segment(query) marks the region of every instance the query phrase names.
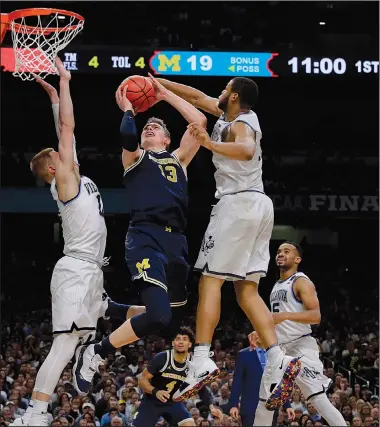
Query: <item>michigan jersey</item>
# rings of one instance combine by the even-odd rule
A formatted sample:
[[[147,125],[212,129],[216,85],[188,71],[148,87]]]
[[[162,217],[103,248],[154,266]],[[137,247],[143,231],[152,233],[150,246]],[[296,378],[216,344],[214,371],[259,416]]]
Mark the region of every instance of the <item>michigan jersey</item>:
[[[170,227],[177,231],[184,231],[186,224],[188,198],[187,185],[187,179],[184,170],[175,155],[165,151],[157,152],[142,150],[140,158],[124,172],[124,183],[126,190],[126,201],[131,217],[131,225],[134,226],[141,224],[155,224]]]
[[[187,370],[187,360],[183,363],[179,363],[174,360],[174,350],[167,350],[156,355],[149,364],[147,370],[154,376],[151,380],[151,385],[160,390],[165,390],[169,392],[171,396],[171,398],[181,385],[186,378]],[[147,399],[154,398],[152,395],[146,394]]]
[[[57,203],[62,223],[64,243],[64,254],[76,258],[101,264],[103,260],[106,244],[107,232],[104,217],[102,200],[97,187],[92,180],[84,176],[81,176],[78,194],[72,200],[65,202],[60,201],[55,179],[51,182],[51,192],[54,199]]]
[[[215,197],[220,199],[223,195],[252,190],[263,192],[262,171],[262,155],[260,143],[262,135],[260,126],[257,115],[252,110],[246,113],[242,113],[231,122],[225,121],[225,115],[221,116],[216,123],[212,132],[211,139],[216,142],[224,142],[229,128],[235,122],[244,122],[255,131],[256,137],[256,149],[253,158],[247,161],[242,161],[231,159],[215,153],[213,155],[213,162],[216,168],[215,176],[216,186],[216,192]]]
[[[294,285],[297,279],[302,277],[310,281],[310,280],[303,272],[297,272],[287,279],[282,281],[281,280],[277,281],[272,290],[270,296],[270,304],[272,313],[281,312],[302,312],[306,311],[302,301],[298,300],[294,292]],[[299,323],[287,320],[275,326],[277,336],[279,344],[285,344],[307,335],[311,334],[311,325]]]

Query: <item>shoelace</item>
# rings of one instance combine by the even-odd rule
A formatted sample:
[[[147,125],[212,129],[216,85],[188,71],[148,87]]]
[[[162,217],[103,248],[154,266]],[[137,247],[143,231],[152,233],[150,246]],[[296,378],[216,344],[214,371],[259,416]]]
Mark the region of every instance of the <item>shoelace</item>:
[[[99,366],[103,364],[104,362],[104,358],[103,360],[99,354],[95,354],[92,359],[90,363],[90,368],[94,370],[95,372],[99,372]]]

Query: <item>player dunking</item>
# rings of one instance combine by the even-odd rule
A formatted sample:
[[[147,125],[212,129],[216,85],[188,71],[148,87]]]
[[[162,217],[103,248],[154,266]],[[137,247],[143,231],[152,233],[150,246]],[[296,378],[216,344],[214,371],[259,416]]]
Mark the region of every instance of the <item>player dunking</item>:
[[[31,161],[31,168],[34,173],[51,185],[52,196],[57,202],[62,222],[64,241],[64,257],[59,260],[55,266],[51,282],[53,328],[54,340],[49,354],[39,370],[29,407],[23,417],[15,420],[12,426],[33,425],[48,425],[46,414],[49,401],[63,369],[73,356],[79,340],[91,339],[95,333],[98,317],[104,316],[119,317],[123,319],[144,311],[144,307],[132,307],[115,303],[108,298],[103,289],[103,274],[101,268],[103,260],[107,234],[102,209],[102,200],[95,184],[88,178],[79,175],[79,170],[75,147],[73,110],[69,87],[70,73],[66,71],[61,61],[57,58],[56,63],[60,76],[60,100],[55,89],[43,80],[37,80],[49,94],[52,104],[54,117],[59,143],[58,153],[51,148],[39,152]]]
[[[139,376],[139,387],[143,390],[144,394],[138,414],[133,423],[133,427],[154,427],[162,415],[170,425],[189,426],[195,426],[195,423],[190,414],[183,403],[172,401],[172,396],[186,378],[187,362],[189,355],[189,351],[192,346],[193,340],[193,333],[188,327],[180,327],[175,335],[172,344],[173,348],[158,354],[152,359],[148,366]]]
[[[320,323],[321,316],[319,302],[314,285],[304,273],[298,271],[299,264],[302,260],[302,249],[298,244],[291,242],[283,242],[277,252],[276,263],[280,271],[280,278],[273,287],[270,297],[270,305],[276,328],[276,332],[279,344],[284,347],[286,353],[293,357],[301,357],[302,367],[300,374],[295,381],[306,399],[314,405],[322,417],[327,421],[330,426],[342,426],[346,424],[341,413],[333,406],[325,394],[332,380],[323,375],[323,365],[319,358],[319,350],[315,339],[311,337],[311,325]],[[268,365],[264,371],[260,387],[260,399],[255,418],[254,426],[271,426],[273,421],[273,413],[267,410],[264,403],[270,394],[271,379]],[[259,338],[255,332],[249,335],[251,346],[255,347],[259,345]]]
[[[189,267],[187,261],[187,242],[183,233],[186,225],[187,203],[187,187],[186,168],[199,149],[197,141],[186,131],[182,138],[179,148],[172,153],[166,151],[170,142],[170,134],[162,120],[153,118],[149,119],[142,132],[140,147],[135,123],[133,108],[126,96],[126,88],[117,90],[116,97],[117,103],[124,113],[121,128],[123,150],[122,155],[126,193],[125,199],[131,215],[131,220],[126,239],[126,261],[134,281],[139,287],[142,300],[146,308],[146,313],[134,317],[126,322],[100,343],[78,348],[78,357],[73,373],[76,379],[78,393],[86,393],[89,389],[95,371],[107,354],[148,334],[156,333],[169,325],[172,317],[171,305],[175,307],[186,304],[186,283]],[[204,115],[188,103],[166,89],[152,78],[157,100],[164,100],[177,109],[188,122],[196,122],[201,126],[206,126],[206,119]]]
[[[267,401],[268,408],[275,409],[279,402],[273,399],[281,389],[280,400],[285,400],[287,389],[291,387],[300,369],[300,363],[297,359],[284,355],[277,343],[273,320],[269,311],[258,292],[259,278],[266,275],[269,259],[269,243],[273,227],[273,205],[271,199],[263,193],[262,170],[262,156],[260,142],[262,135],[257,115],[251,110],[258,100],[258,89],[256,83],[249,79],[237,77],[230,81],[218,99],[208,97],[200,91],[190,87],[162,79],[158,79],[164,86],[195,106],[219,117],[210,139],[206,131],[194,123],[188,127],[200,144],[213,152],[213,161],[216,167],[215,177],[217,190],[216,195],[219,201],[212,211],[209,225],[206,231],[195,268],[203,272],[199,286],[199,297],[196,326],[196,342],[194,354],[186,381],[174,397],[175,400],[184,400],[205,384],[211,381],[218,373],[217,367],[209,356],[212,337],[220,317],[221,288],[226,279],[233,281],[239,304],[260,336],[267,350],[268,360],[273,376],[272,381],[275,385],[272,394]]]

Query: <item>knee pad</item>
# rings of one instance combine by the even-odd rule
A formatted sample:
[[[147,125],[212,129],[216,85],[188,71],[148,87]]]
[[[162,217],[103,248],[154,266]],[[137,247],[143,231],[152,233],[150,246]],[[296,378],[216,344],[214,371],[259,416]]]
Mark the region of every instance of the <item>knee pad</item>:
[[[157,310],[149,310],[146,312],[147,322],[149,326],[149,328],[151,328],[153,332],[156,332],[166,327],[170,324],[172,316],[170,305],[167,307],[162,307],[161,309]]]

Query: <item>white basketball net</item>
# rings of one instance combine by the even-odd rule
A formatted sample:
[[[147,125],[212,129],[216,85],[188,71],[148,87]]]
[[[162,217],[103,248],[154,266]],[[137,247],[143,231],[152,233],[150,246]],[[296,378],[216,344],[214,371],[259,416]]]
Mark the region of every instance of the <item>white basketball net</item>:
[[[15,67],[14,76],[19,77],[23,80],[34,80],[37,76],[43,79],[48,75],[53,74],[58,74],[57,68],[55,67],[54,60],[58,52],[66,47],[71,41],[83,28],[84,21],[74,16],[65,16],[66,25],[62,27],[62,20],[57,16],[62,16],[62,14],[53,12],[51,16],[45,18],[50,22],[42,24],[40,16],[33,16],[33,27],[26,23],[32,17],[23,17],[10,22],[10,28],[12,32],[12,36],[15,59]],[[38,23],[34,24],[36,19],[38,19]]]

